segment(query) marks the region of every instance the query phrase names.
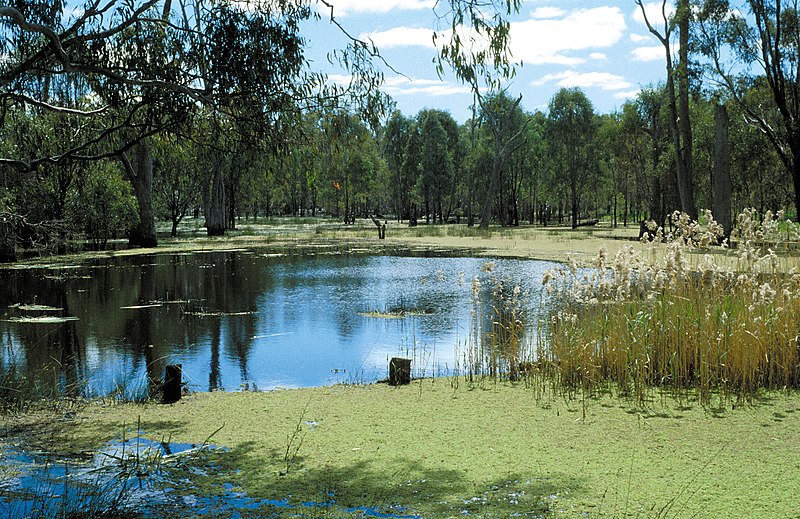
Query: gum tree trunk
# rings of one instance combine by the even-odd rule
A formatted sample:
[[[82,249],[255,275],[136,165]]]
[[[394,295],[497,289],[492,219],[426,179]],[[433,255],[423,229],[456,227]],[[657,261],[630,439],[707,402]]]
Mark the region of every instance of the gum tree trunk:
[[[140,142],[133,149],[132,156],[128,158],[123,156],[122,161],[131,183],[138,203],[139,211],[139,223],[130,231],[129,244],[135,247],[157,247],[157,241],[153,203],[153,165],[152,146],[146,142]]]
[[[712,181],[713,189],[713,198],[712,207],[714,219],[723,227],[725,237],[729,236],[732,230],[731,197],[730,157],[728,136],[729,120],[725,105],[720,104],[716,106],[715,117],[716,134],[715,143],[715,160],[714,173]]]
[[[225,193],[222,166],[222,158],[218,156],[214,161],[214,170],[210,190],[210,194],[206,210],[206,222],[207,234],[210,236],[222,236],[225,232]]]

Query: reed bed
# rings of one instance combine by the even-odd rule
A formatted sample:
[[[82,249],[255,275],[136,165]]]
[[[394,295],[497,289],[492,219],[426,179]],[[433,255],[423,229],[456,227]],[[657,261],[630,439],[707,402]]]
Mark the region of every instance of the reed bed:
[[[593,391],[615,385],[620,392],[644,401],[652,387],[667,389],[677,394],[696,389],[701,402],[708,403],[713,396],[750,400],[761,390],[800,388],[800,277],[790,255],[779,256],[775,250],[789,249],[798,236],[798,226],[783,219],[783,213],[758,215],[754,210],[746,210],[738,219],[733,239],[735,249],[729,248],[719,226],[707,211],[702,225],[679,213],[672,215],[673,233],[654,228],[657,242],[642,248],[623,247],[612,259],[601,249],[591,269],[580,269],[574,264],[545,274],[543,281],[551,311],[546,347],[537,361],[556,368],[560,382],[564,387]]]

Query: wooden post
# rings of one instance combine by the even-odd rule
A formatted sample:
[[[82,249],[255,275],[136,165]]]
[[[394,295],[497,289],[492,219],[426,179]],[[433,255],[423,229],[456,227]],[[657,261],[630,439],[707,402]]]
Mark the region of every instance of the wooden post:
[[[181,399],[181,394],[182,364],[175,364],[173,365],[167,365],[165,369],[165,375],[163,387],[163,403],[174,403]]]
[[[410,384],[411,378],[411,359],[397,358],[391,358],[389,365],[389,384],[394,386]]]

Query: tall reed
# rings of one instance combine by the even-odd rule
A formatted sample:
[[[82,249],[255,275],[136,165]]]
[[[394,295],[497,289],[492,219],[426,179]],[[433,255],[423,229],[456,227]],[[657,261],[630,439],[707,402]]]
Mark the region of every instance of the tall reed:
[[[530,342],[526,335],[528,316],[523,303],[527,296],[518,285],[512,285],[509,280],[492,276],[483,284],[479,278],[475,277],[472,282],[472,306],[469,338],[464,359],[465,373],[470,381],[474,381],[475,377],[507,378],[514,380],[519,377],[530,356]],[[493,264],[489,261],[483,267],[483,272],[492,272]]]
[[[780,258],[774,250],[786,244],[781,237],[797,233],[797,225],[784,221],[782,214],[765,214],[761,220],[752,209],[740,215],[735,236],[736,253],[727,252],[727,242],[721,239],[721,230],[707,211],[704,227],[677,212],[672,218],[676,231],[665,236],[662,228],[656,231],[667,245],[651,245],[640,251],[626,246],[611,260],[604,250],[600,251],[591,270],[583,271],[574,266],[546,273],[543,281],[553,304],[549,330],[549,346],[545,351],[546,361],[559,367],[561,382],[568,387],[592,390],[612,384],[644,401],[649,387],[661,387],[677,392],[695,389],[706,404],[716,391],[725,397],[751,398],[761,389],[800,388],[800,275],[789,264],[791,258]],[[711,255],[710,245],[722,242],[722,254]]]

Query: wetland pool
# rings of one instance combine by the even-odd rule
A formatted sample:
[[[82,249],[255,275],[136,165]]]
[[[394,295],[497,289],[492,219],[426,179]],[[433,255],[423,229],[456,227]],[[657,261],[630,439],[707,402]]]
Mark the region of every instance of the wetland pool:
[[[463,356],[477,311],[484,320],[492,302],[492,288],[501,282],[507,287],[519,285],[530,327],[542,311],[541,280],[544,272],[556,263],[530,260],[372,255],[360,252],[279,256],[256,249],[117,257],[73,265],[0,269],[0,372],[14,372],[44,384],[90,396],[121,394],[130,397],[148,391],[148,382],[162,378],[166,364],[183,364],[183,378],[190,391],[291,388],[346,383],[369,383],[385,378],[390,357],[412,357],[413,376],[441,376],[463,371]],[[480,280],[480,287],[474,294],[474,279]]]

